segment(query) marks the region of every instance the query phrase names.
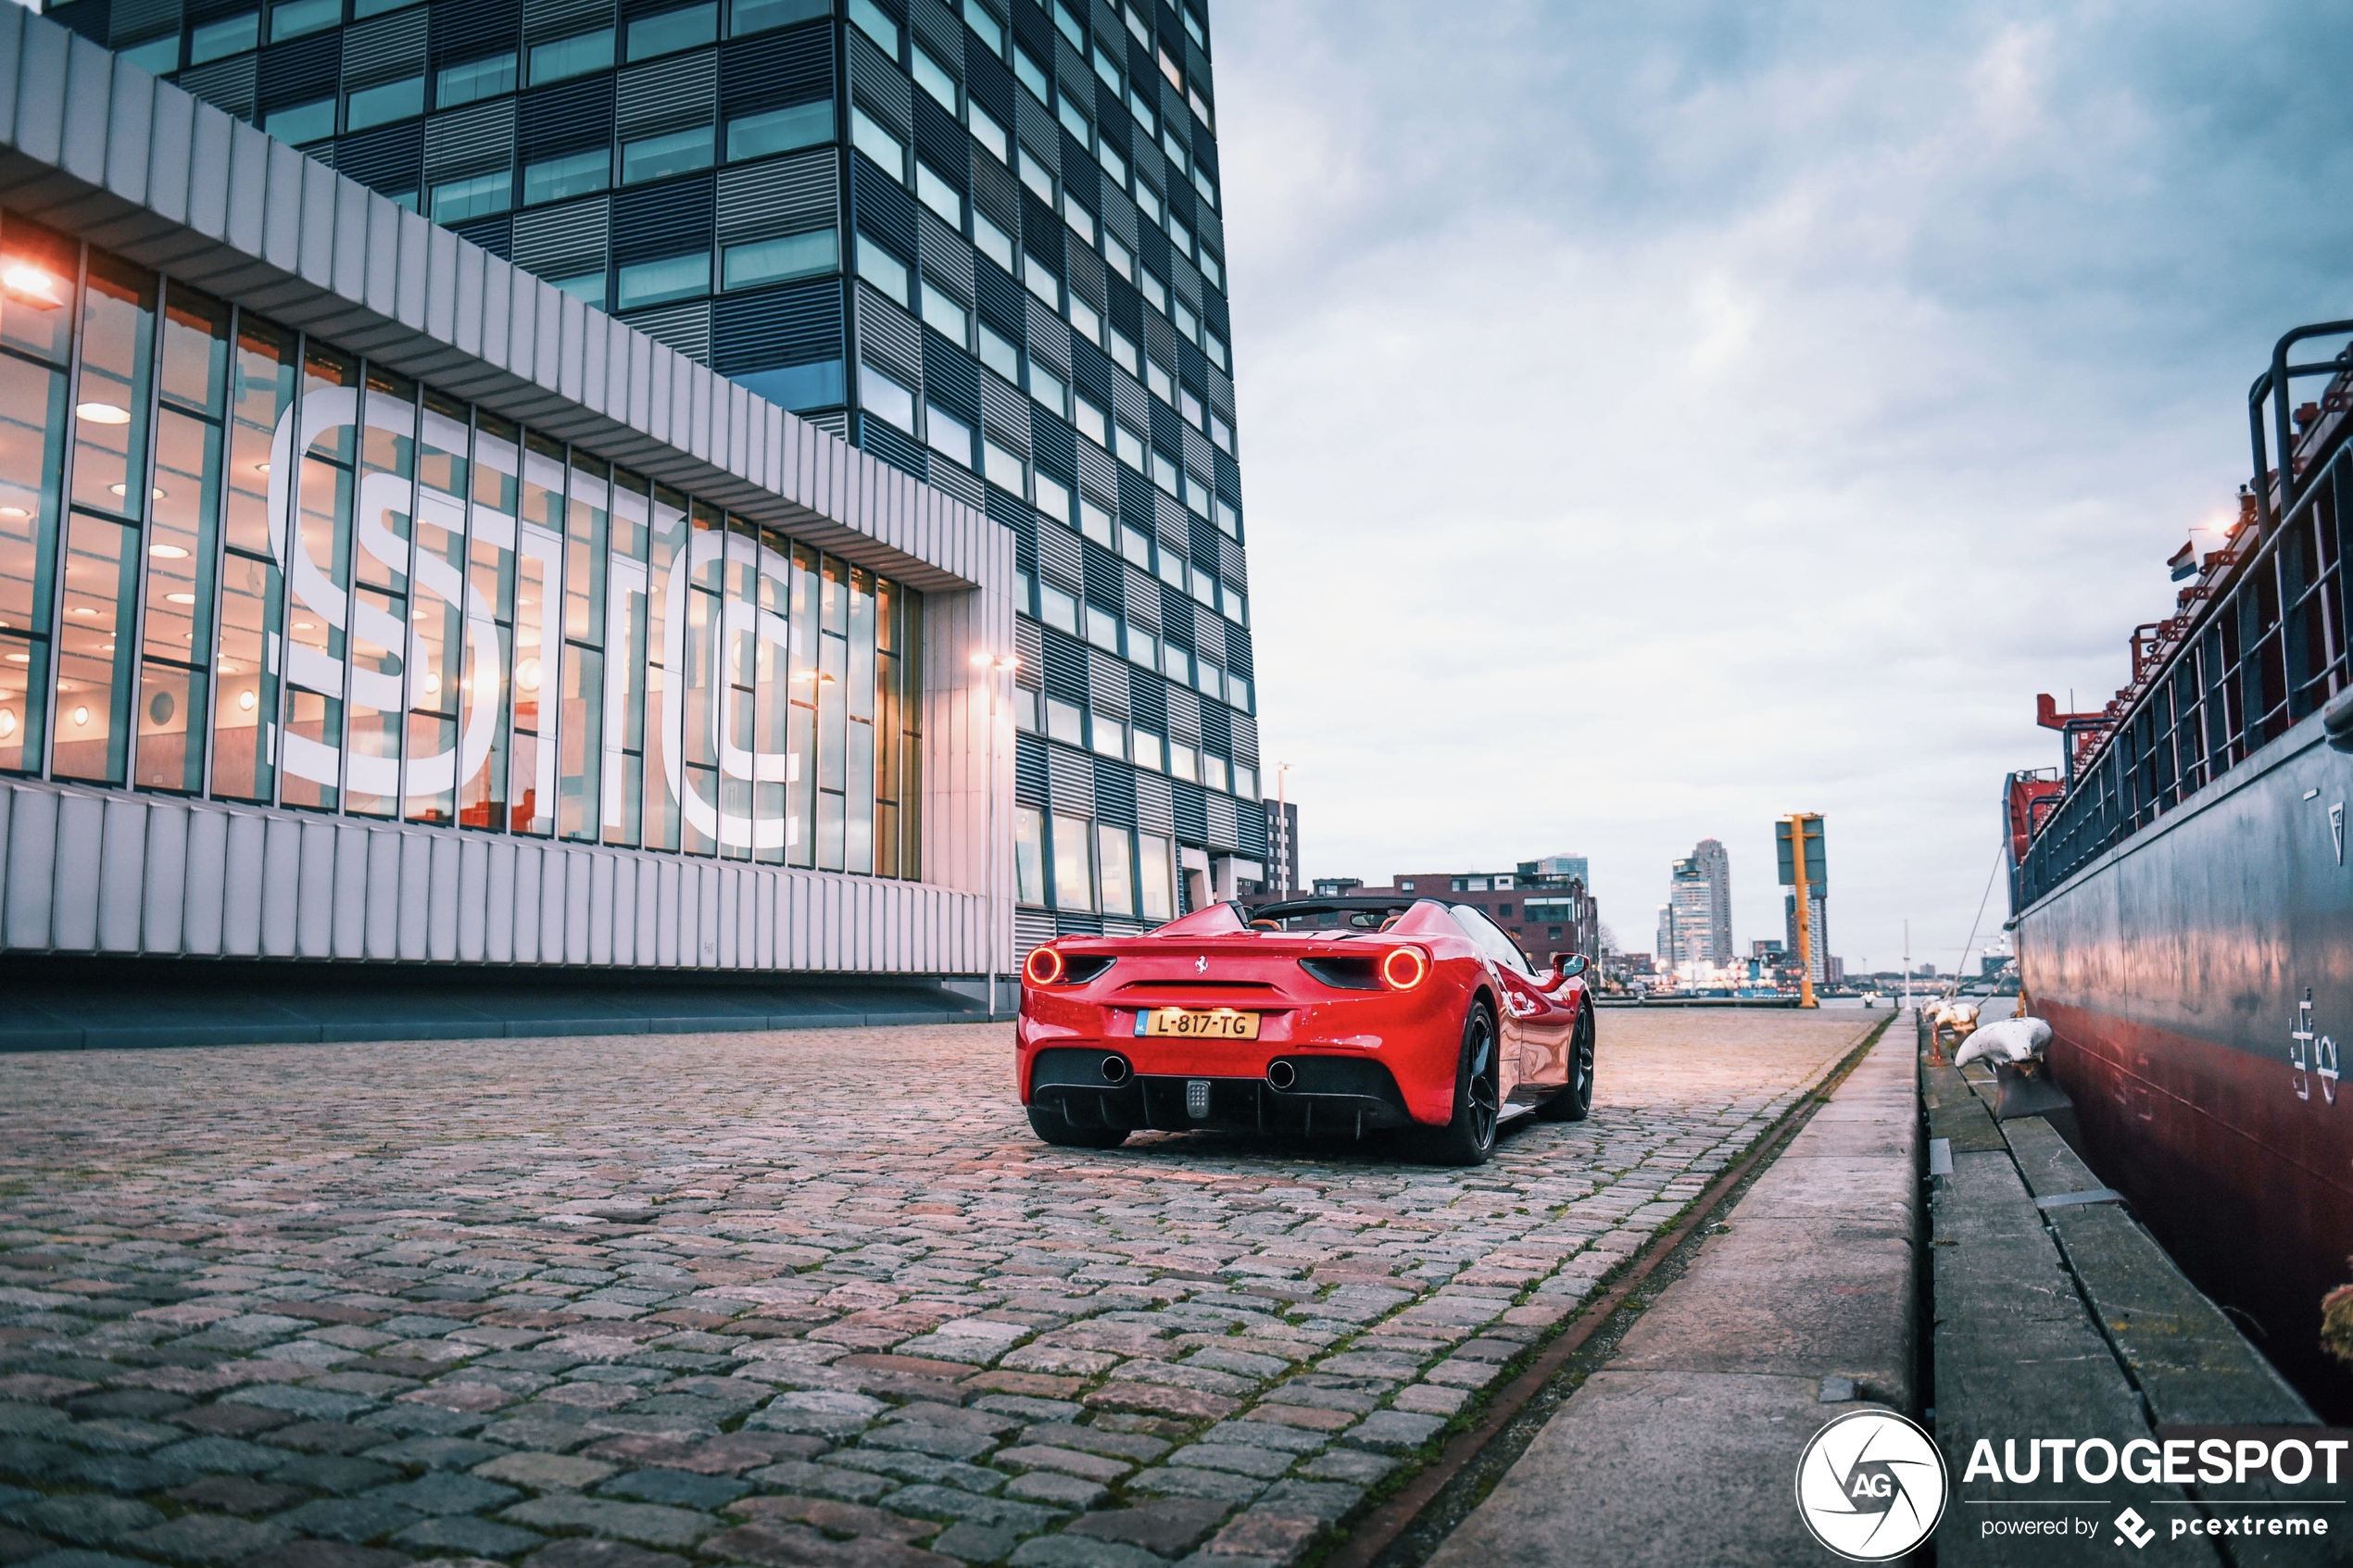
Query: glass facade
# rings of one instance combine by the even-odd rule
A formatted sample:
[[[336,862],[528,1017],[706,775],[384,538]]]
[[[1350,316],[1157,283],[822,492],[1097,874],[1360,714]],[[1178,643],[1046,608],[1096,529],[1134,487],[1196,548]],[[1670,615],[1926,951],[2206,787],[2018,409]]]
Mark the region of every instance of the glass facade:
[[[900,878],[918,877],[920,598],[888,579],[269,320],[0,211],[0,771],[371,818]]]
[[[1210,33],[1202,0],[330,0],[233,1],[66,0],[51,16],[232,113],[303,144],[317,157],[996,520],[1014,535],[1021,667],[1013,681],[1017,805],[1036,815],[1038,878],[1025,880],[1019,937],[1150,923],[1209,896],[1211,858],[1266,856]],[[563,832],[564,809],[535,700],[485,732],[506,771],[456,787],[461,821],[517,814]],[[491,631],[566,689],[610,653],[550,627],[519,602]],[[296,736],[333,723],[382,752],[384,721],[302,697],[288,723]],[[821,786],[811,832],[854,859],[855,813],[836,823]],[[517,517],[534,517],[533,451],[516,441]],[[521,545],[508,569],[522,578],[551,570]],[[266,584],[235,602],[250,621]]]

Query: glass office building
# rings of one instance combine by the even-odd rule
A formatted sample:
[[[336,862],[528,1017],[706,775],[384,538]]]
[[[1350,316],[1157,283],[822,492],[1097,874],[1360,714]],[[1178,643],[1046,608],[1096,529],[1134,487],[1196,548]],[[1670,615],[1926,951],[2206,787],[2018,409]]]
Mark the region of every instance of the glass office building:
[[[1265,851],[1209,31],[1194,0],[70,0],[51,17],[901,470],[982,510],[1013,535],[1020,666],[1003,693],[1018,732],[1008,836],[1025,943],[1059,930],[1126,929],[1259,880]],[[822,853],[835,831],[821,790],[809,829]],[[843,817],[846,856],[866,818]]]

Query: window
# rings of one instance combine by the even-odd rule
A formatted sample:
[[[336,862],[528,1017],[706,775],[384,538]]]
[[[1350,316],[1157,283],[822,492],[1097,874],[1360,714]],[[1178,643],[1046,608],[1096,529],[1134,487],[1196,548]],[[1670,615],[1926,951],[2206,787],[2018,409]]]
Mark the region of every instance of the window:
[[[272,7],[271,18],[271,38],[273,43],[306,35],[336,26],[343,20],[341,0],[289,0]]]
[[[1498,904],[1497,914],[1499,918],[1511,918],[1513,914],[1513,905],[1508,902]]]
[[[559,290],[598,308],[605,307],[607,273],[600,270],[564,279],[548,280]]]
[[[523,200],[526,206],[560,200],[572,196],[604,191],[610,184],[611,156],[606,147],[525,166],[523,180]]]
[[[717,40],[718,20],[716,0],[708,0],[704,3],[630,20],[626,36],[626,57],[633,62],[710,44]]]
[[[1495,961],[1523,975],[1531,975],[1532,972],[1517,947],[1485,914],[1473,906],[1456,904],[1449,906],[1450,912],[1481,951]]]
[[[1117,237],[1107,232],[1102,235],[1104,255],[1114,270],[1123,277],[1132,281],[1136,271],[1133,255]]]
[[[1013,62],[1015,77],[1043,104],[1051,104],[1052,100],[1051,88],[1043,69],[1024,49],[1016,45],[1013,52]]]
[[[1073,291],[1068,301],[1068,315],[1074,329],[1082,336],[1099,345],[1101,341],[1101,324],[1099,313]]]
[[[1221,496],[1214,500],[1214,511],[1216,525],[1229,536],[1239,539],[1239,533],[1238,514],[1232,505]]]
[[[1135,345],[1115,327],[1106,327],[1107,350],[1111,358],[1132,376],[1139,376],[1141,372],[1139,358]]]
[[[899,26],[870,0],[849,0],[848,14],[849,21],[880,47],[895,65],[900,56]]]
[[[1114,525],[1109,511],[1083,495],[1079,501],[1079,528],[1082,534],[1109,548],[1115,548]]]
[[[1409,893],[1416,891],[1416,884],[1413,880],[1401,881],[1398,885],[1401,891]]]
[[[837,230],[827,229],[725,247],[722,260],[723,288],[733,289],[837,270],[839,265]]]
[[[1041,470],[1036,475],[1037,507],[1041,513],[1067,525],[1071,522],[1071,491],[1061,483]],[[1117,651],[1115,639],[1102,646]]]
[[[373,16],[403,8],[418,0],[355,0],[352,8],[352,17],[354,20],[365,19]]]
[[[577,34],[532,47],[529,53],[529,79],[532,85],[540,85],[612,68],[614,38],[612,30],[608,28]]]
[[[739,37],[827,15],[831,12],[830,0],[730,0],[729,36]]]
[[[1165,743],[1163,737],[1151,732],[1139,729],[1133,732],[1133,759],[1138,766],[1164,771]]]
[[[727,125],[726,157],[731,161],[759,157],[832,141],[834,134],[833,99],[828,98],[732,119]]]
[[[1100,755],[1125,760],[1126,756],[1126,732],[1124,724],[1100,712],[1092,717],[1092,748]]]
[[[1063,382],[1033,360],[1030,369],[1030,390],[1033,400],[1049,409],[1059,417],[1065,414],[1067,408],[1067,389]]]
[[[1161,222],[1162,211],[1159,195],[1149,183],[1139,179],[1135,184],[1135,198],[1138,207],[1156,223]]]
[[[1090,603],[1085,606],[1087,641],[1115,655],[1119,652],[1120,625],[1117,617],[1098,606]],[[1101,728],[1103,721],[1099,714],[1097,727]]]
[[[1130,916],[1136,911],[1128,831],[1098,823],[1097,845],[1101,890],[1101,909],[1107,915]]]
[[[1076,105],[1066,94],[1058,106],[1058,118],[1062,125],[1077,142],[1082,148],[1091,146],[1093,139],[1093,127]]]
[[[443,68],[437,78],[435,102],[440,108],[452,107],[512,92],[516,87],[517,56],[510,52]]]
[[[353,91],[346,96],[345,130],[354,132],[422,114],[424,106],[424,78],[421,75]]]
[[[1074,199],[1066,197],[1063,204],[1063,214],[1066,224],[1081,241],[1091,246],[1095,241],[1096,232],[1095,220],[1084,206]]]
[[[925,50],[916,46],[912,55],[912,75],[917,84],[952,115],[957,111],[957,80]]]
[[[1169,771],[1172,776],[1190,782],[1199,782],[1198,755],[1190,746],[1172,741],[1169,750]]]
[[[1040,583],[1039,587],[1040,612],[1038,617],[1044,623],[1074,635],[1077,635],[1077,615],[1076,601],[1071,595],[1048,583]],[[1051,727],[1053,703],[1049,702],[1050,734],[1053,733]],[[1072,744],[1077,744],[1074,735]]]
[[[1204,752],[1202,756],[1203,776],[1202,782],[1206,786],[1222,791],[1228,791],[1227,764],[1226,759],[1212,753]]]
[[[1019,151],[1018,172],[1022,182],[1045,204],[1051,207],[1055,200],[1053,176],[1035,156],[1025,146]]]
[[[862,364],[860,379],[860,399],[862,408],[911,435],[914,433],[914,399],[911,390],[869,366]]]
[[[1049,697],[1046,702],[1048,738],[1075,746],[1083,745],[1083,714],[1076,705]]]
[[[1147,360],[1144,378],[1151,392],[1164,403],[1174,407],[1176,401],[1174,379],[1168,370],[1155,361]]]
[[[622,150],[622,183],[638,183],[710,167],[713,160],[714,129],[707,125],[624,144]]]
[[[1114,446],[1116,457],[1140,472],[1147,466],[1142,440],[1123,424],[1114,427]]]
[[[1009,274],[1015,265],[1012,239],[987,218],[975,212],[973,223],[975,246]]]
[[[1163,144],[1170,161],[1182,172],[1189,169],[1189,156],[1187,148],[1178,139],[1174,127],[1164,128]]]
[[[335,129],[336,103],[331,98],[307,104],[271,110],[267,114],[264,128],[271,136],[298,145],[333,136]]]
[[[1093,909],[1093,867],[1089,843],[1090,835],[1086,819],[1056,813],[1053,820],[1055,903],[1060,909],[1083,910]]]
[[[1178,397],[1179,411],[1184,418],[1197,428],[1202,427],[1204,421],[1204,409],[1201,400],[1190,389],[1180,387]]]
[[[1145,920],[1165,921],[1173,917],[1175,907],[1173,846],[1168,838],[1146,834],[1139,835],[1138,869],[1141,896],[1139,912]]]
[[[1026,476],[1023,459],[993,440],[983,439],[984,475],[988,482],[1017,495],[1026,495]]]
[[[870,117],[862,107],[853,105],[850,112],[851,140],[854,146],[872,159],[893,178],[904,184],[906,178],[906,149],[899,138]]]
[[[905,264],[861,233],[858,243],[857,275],[904,308],[911,304],[909,270]]]
[[[508,210],[511,203],[512,174],[506,169],[434,186],[431,197],[433,221],[447,224]]]
[[[1158,65],[1164,75],[1173,86],[1182,89],[1183,85],[1181,70],[1170,55],[1164,44],[1156,52]]]
[[[1161,579],[1182,591],[1187,576],[1187,566],[1182,558],[1164,548],[1161,553],[1158,572]]]
[[[1237,762],[1233,767],[1234,781],[1234,793],[1239,797],[1249,798],[1257,797],[1259,788],[1256,769]]]
[[[1074,422],[1078,430],[1093,441],[1099,446],[1109,447],[1109,438],[1105,415],[1101,409],[1082,395],[1074,400]]]
[[[1005,379],[1018,385],[1020,378],[1020,362],[1018,351],[984,319],[978,324],[976,335],[977,354],[982,362]]]
[[[1204,203],[1214,210],[1217,205],[1214,186],[1205,170],[1197,165],[1192,171],[1193,184]]]
[[[259,17],[258,12],[197,25],[192,31],[189,54],[190,65],[198,65],[256,47],[258,42]]]
[[[1054,0],[1051,9],[1053,22],[1074,49],[1083,53],[1088,48],[1083,27],[1072,11],[1068,0]]]
[[[1222,370],[1228,370],[1227,345],[1214,333],[1204,333],[1202,343],[1203,350],[1213,364]]]
[[[962,12],[967,26],[994,53],[1001,57],[1006,50],[1003,25],[979,0],[963,0]]]
[[[1250,681],[1228,672],[1227,679],[1227,691],[1226,699],[1229,706],[1246,712],[1252,710],[1252,690]]]
[[[964,307],[943,289],[926,280],[923,292],[921,316],[926,324],[960,346],[968,345],[970,339],[970,317]]]
[[[967,119],[971,133],[975,141],[1001,162],[1011,165],[1012,159],[1009,138],[1005,129],[976,104],[967,104]]]
[[[1201,270],[1214,287],[1223,288],[1222,266],[1217,257],[1204,247],[1200,254],[1199,261]]]
[[[1043,813],[1035,808],[1016,807],[1014,813],[1014,862],[1017,900],[1023,904],[1042,905],[1045,901],[1043,847]]]
[[[118,50],[119,58],[158,76],[178,69],[180,56],[180,33],[176,31],[161,37]]]
[[[1053,272],[1033,256],[1025,270],[1023,281],[1031,293],[1050,307],[1059,312],[1061,306],[1060,282]]]
[[[970,424],[955,417],[936,404],[926,404],[926,445],[968,470],[973,467],[974,432]]]
[[[1124,190],[1126,184],[1127,173],[1125,160],[1107,140],[1097,144],[1096,151],[1097,159],[1106,172],[1110,174],[1114,184]]]
[[[1238,624],[1248,625],[1246,596],[1228,588],[1225,595],[1225,613]]]
[[[1195,659],[1195,686],[1202,695],[1221,700],[1224,696],[1222,671],[1206,659]]]
[[[1188,34],[1199,47],[1206,50],[1207,43],[1202,24],[1197,13],[1189,5],[1181,7],[1182,23]]]
[[[963,199],[961,192],[944,177],[920,159],[916,162],[916,192],[920,200],[952,227],[960,231],[963,226]]]
[[[1151,567],[1150,539],[1141,530],[1123,525],[1120,531],[1120,549],[1124,558],[1142,569],[1149,571]]]
[[[1231,455],[1233,451],[1233,441],[1231,426],[1221,417],[1212,412],[1209,418],[1209,433],[1214,445]]]
[[[1168,309],[1168,293],[1166,283],[1147,268],[1137,280],[1138,287],[1145,299],[1164,315]]]
[[[1029,688],[1015,686],[1013,696],[1013,717],[1016,726],[1028,733],[1036,733],[1038,726],[1038,694]],[[1027,600],[1026,593],[1021,596],[1021,608],[1026,611]],[[1025,584],[1026,578],[1021,578]]]
[[[733,379],[753,393],[782,408],[796,411],[840,405],[846,400],[844,361],[836,358],[736,375]]]
[[[698,251],[619,268],[618,308],[624,310],[708,294],[711,284],[711,258],[708,251]]]

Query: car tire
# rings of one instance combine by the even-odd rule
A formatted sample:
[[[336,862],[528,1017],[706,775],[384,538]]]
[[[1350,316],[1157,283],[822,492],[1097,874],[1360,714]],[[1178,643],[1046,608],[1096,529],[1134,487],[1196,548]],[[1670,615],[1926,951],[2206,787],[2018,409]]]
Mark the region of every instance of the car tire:
[[[1027,1108],[1028,1119],[1035,1134],[1046,1143],[1058,1147],[1102,1150],[1120,1147],[1129,1135],[1129,1129],[1075,1123],[1060,1112],[1033,1105]]]
[[[1568,1053],[1569,1084],[1537,1108],[1536,1116],[1544,1121],[1570,1123],[1585,1121],[1591,1112],[1595,1075],[1595,1014],[1590,1000],[1582,1006],[1572,1034]]]
[[[1475,1001],[1465,1022],[1449,1123],[1424,1135],[1428,1157],[1435,1163],[1465,1167],[1484,1164],[1495,1147],[1499,1114],[1498,1074],[1499,1045],[1494,1017],[1489,1003]]]

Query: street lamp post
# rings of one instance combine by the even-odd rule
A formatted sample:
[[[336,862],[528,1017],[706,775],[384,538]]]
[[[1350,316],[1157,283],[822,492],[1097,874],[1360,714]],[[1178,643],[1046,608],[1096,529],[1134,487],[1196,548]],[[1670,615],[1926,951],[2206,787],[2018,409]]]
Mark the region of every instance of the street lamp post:
[[[985,898],[988,923],[988,1015],[993,1022],[998,1012],[999,986],[999,957],[995,898],[999,871],[999,828],[997,752],[999,723],[999,689],[1000,678],[1020,667],[1017,656],[997,656],[982,651],[972,656],[973,667],[987,673],[988,691],[988,852]]]

